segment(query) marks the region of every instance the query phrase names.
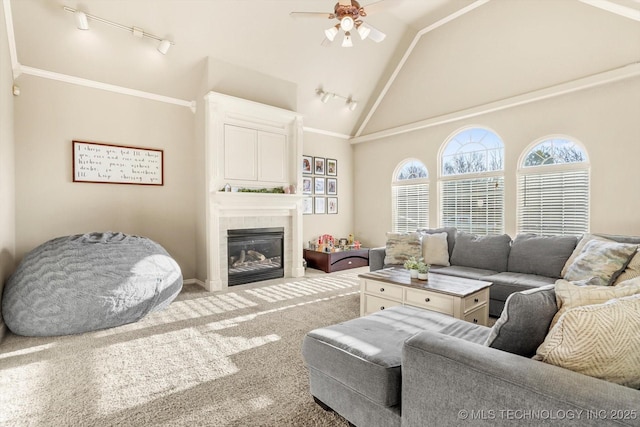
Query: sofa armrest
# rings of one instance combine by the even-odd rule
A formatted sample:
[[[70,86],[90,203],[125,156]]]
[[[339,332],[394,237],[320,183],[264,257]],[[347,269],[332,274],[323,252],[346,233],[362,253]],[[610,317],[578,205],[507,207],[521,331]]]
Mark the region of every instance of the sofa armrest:
[[[402,426],[436,425],[440,426],[485,425],[498,426],[520,424],[536,425],[558,422],[563,425],[589,426],[616,425],[640,425],[640,391],[584,375],[558,367],[442,334],[431,332],[422,332],[407,340],[403,346],[402,367]]]
[[[369,263],[370,271],[374,271],[382,269],[384,266],[384,262],[386,247],[379,247],[375,248],[371,248],[369,251]]]

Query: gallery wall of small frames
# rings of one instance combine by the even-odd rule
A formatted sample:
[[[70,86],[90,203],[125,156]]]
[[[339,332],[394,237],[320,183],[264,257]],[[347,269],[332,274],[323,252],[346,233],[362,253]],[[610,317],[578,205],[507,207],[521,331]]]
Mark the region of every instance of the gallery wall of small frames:
[[[303,202],[303,214],[338,214],[338,182],[337,178],[338,170],[338,163],[336,159],[308,156],[304,155],[302,161],[302,169],[303,173],[302,184],[304,197]]]

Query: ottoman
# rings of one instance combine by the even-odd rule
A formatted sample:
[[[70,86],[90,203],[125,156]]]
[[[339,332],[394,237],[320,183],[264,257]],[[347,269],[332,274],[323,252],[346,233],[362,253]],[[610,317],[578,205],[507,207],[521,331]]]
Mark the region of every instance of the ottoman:
[[[309,372],[311,394],[317,402],[326,409],[330,408],[357,426],[400,426],[401,372],[402,346],[405,340],[422,331],[440,332],[476,343],[484,343],[489,333],[489,329],[442,314],[408,306],[396,306],[362,317],[309,332],[303,340],[302,353]]]

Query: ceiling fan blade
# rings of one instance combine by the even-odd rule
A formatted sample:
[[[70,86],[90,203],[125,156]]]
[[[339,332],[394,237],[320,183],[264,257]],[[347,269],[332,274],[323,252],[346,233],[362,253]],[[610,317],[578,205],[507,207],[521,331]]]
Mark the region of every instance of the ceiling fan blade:
[[[331,14],[330,13],[322,12],[290,12],[291,17],[292,16],[298,16],[303,17],[301,16],[314,17],[331,18]]]
[[[370,30],[370,34],[369,32],[368,38],[377,43],[381,42],[386,38],[386,34],[377,29],[369,24],[365,23],[361,24]]]

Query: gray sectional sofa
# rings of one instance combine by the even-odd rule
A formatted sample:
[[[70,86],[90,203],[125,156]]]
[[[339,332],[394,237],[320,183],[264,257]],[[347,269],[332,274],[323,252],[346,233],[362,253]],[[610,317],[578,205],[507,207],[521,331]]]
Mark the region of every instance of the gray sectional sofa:
[[[503,312],[495,326],[490,328],[411,306],[398,306],[309,332],[303,340],[302,354],[309,373],[310,391],[317,403],[325,409],[336,411],[353,425],[360,427],[492,425],[640,426],[640,390],[577,372],[532,358],[548,333],[550,325],[558,310],[553,276],[539,275],[557,271],[560,260],[539,265],[546,257],[553,259],[576,242],[555,239],[562,250],[545,246],[551,241],[518,236],[502,259],[505,264],[502,268],[487,269],[476,263],[478,258],[463,251],[456,255],[470,257],[462,263],[452,250],[453,266],[433,270],[437,273],[446,271],[460,275],[482,274],[483,279],[502,283],[503,289],[491,302]],[[617,236],[616,241],[640,244],[640,238]],[[632,315],[636,317],[640,307],[640,297],[634,295]],[[497,256],[485,240],[484,255]]]
[[[572,236],[539,236],[528,234],[518,235],[513,241],[508,235],[486,236],[478,236],[458,231],[454,228],[418,230],[426,234],[446,232],[450,257],[450,266],[431,265],[432,271],[442,274],[489,281],[493,283],[490,292],[489,315],[497,318],[502,311],[506,299],[511,293],[555,283],[561,276],[562,269],[575,248],[577,243],[577,238]],[[369,260],[370,270],[375,271],[386,267],[399,266],[384,264],[386,247],[370,249]],[[605,236],[610,239],[618,241],[624,236]]]

